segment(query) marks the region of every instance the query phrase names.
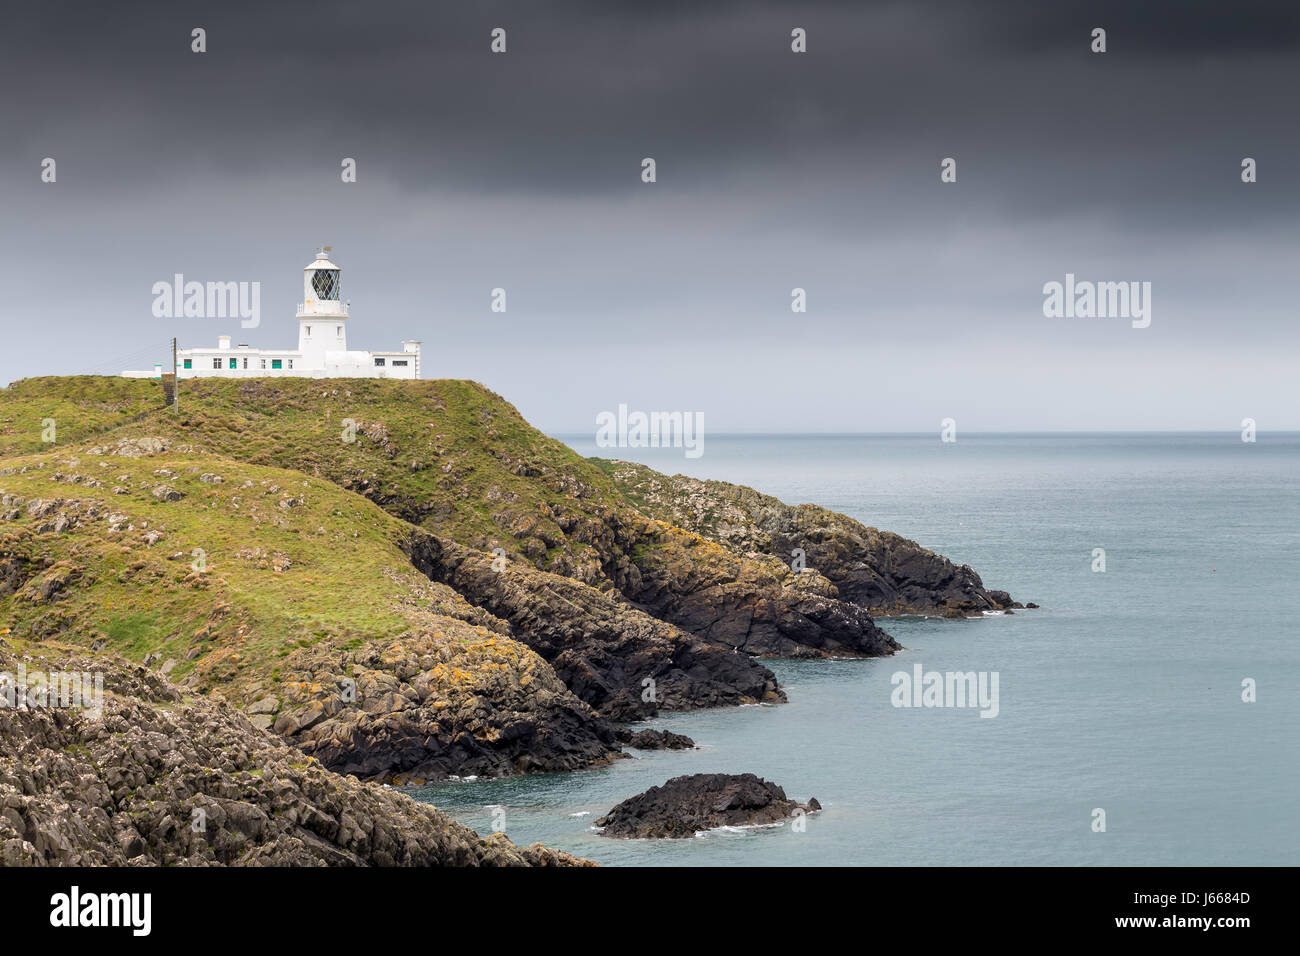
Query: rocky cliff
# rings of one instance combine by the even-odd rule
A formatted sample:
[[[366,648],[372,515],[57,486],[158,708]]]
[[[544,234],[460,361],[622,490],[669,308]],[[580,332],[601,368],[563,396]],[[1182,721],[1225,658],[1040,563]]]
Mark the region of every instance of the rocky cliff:
[[[813,506],[790,507],[750,489],[659,474],[638,466],[585,459],[530,427],[512,406],[475,383],[447,381],[204,380],[184,383],[180,413],[159,408],[156,382],[83,377],[27,380],[0,391],[0,610],[16,636],[29,641],[62,640],[145,664],[187,689],[239,709],[251,723],[339,772],[402,782],[466,775],[577,769],[617,757],[632,732],[614,724],[668,710],[780,701],[785,695],[759,657],[886,656],[899,647],[871,617],[880,611],[962,614],[1017,605],[1003,592],[986,590],[975,572],[898,537]],[[796,572],[785,562],[795,546],[806,550],[809,568]]]
[[[977,573],[967,565],[959,565],[896,534],[868,527],[848,517],[811,504],[792,506],[747,487],[677,475],[668,477],[639,464],[620,461],[598,462],[639,511],[710,540],[735,556],[765,554],[786,563],[797,548],[803,550],[807,566],[831,582],[840,598],[872,614],[933,614],[957,616],[1023,607],[1005,591],[986,589]]]
[[[573,866],[585,862],[539,845],[517,848],[501,835],[486,839],[435,809],[401,793],[337,774],[218,702],[185,693],[148,668],[63,647],[18,648],[0,638],[0,673],[59,673],[96,672],[105,682],[100,710],[0,706],[0,865],[118,865]]]

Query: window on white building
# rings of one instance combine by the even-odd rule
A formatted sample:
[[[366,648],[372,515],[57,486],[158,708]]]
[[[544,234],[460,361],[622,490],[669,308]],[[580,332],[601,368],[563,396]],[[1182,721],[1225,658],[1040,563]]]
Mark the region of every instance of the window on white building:
[[[400,366],[404,367],[408,365],[408,360],[394,360],[392,363],[393,366]]]
[[[221,359],[218,357],[212,359],[212,365],[213,369],[221,369]]]
[[[262,360],[261,358],[261,367],[262,369],[266,369],[267,365],[267,361],[264,357]]]
[[[336,327],[336,333],[341,337],[343,333],[343,327],[340,325]]]
[[[335,270],[317,270],[312,275],[311,284],[319,300],[338,301],[340,293],[339,272]]]
[[[290,359],[288,361],[288,368],[292,369],[294,366],[294,360]]]
[[[381,366],[385,366],[386,362],[384,358],[380,357],[376,357],[374,360],[374,365],[378,367]]]
[[[307,337],[310,337],[311,333],[311,326],[306,326],[305,329],[305,333]]]

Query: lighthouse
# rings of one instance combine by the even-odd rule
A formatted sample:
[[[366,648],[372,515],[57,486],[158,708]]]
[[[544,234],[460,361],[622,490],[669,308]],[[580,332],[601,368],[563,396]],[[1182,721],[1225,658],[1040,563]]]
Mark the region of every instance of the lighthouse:
[[[341,268],[329,259],[330,247],[323,247],[316,255],[315,259],[304,268],[303,301],[298,305],[299,341],[298,347],[304,368],[327,368],[327,358],[330,353],[347,353],[346,334],[348,307],[341,299]]]
[[[303,270],[303,297],[297,308],[298,340],[297,349],[264,349],[242,344],[232,346],[230,334],[219,334],[216,347],[188,347],[176,349],[176,374],[178,378],[212,377],[235,378],[277,377],[420,379],[421,342],[414,340],[403,341],[401,350],[387,351],[348,350],[349,304],[341,298],[341,268],[331,259],[332,247],[324,246]],[[200,283],[183,284],[181,276],[177,276],[177,287],[200,289],[194,295],[195,308],[191,310],[187,301],[183,319],[170,319],[192,323],[226,320],[235,310],[219,309],[212,315],[204,316],[203,303],[216,301],[216,293],[236,283],[208,282],[206,300]],[[161,374],[160,370],[122,372],[125,377],[155,378]]]

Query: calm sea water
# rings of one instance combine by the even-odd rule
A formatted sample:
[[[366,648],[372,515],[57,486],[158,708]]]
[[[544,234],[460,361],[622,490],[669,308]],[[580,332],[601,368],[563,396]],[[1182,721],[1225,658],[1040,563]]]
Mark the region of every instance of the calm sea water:
[[[646,754],[589,772],[438,785],[415,793],[486,834],[500,821],[515,843],[541,841],[611,865],[956,864],[1217,865],[1300,864],[1300,436],[1261,434],[1255,445],[1226,434],[963,436],[947,446],[932,436],[709,437],[703,457],[692,461],[666,451],[618,452],[659,469],[751,485],[791,503],[813,501],[908,537],[978,570],[986,583],[1043,608],[970,621],[889,618],[882,623],[908,650],[889,660],[770,663],[789,694],[789,703],[668,716],[650,724],[693,736],[701,750]],[[591,833],[590,822],[619,801],[676,775],[701,771],[754,772],[780,783],[794,799],[816,796],[825,808],[798,833],[790,827],[711,833],[686,841],[620,841]],[[1000,714],[989,720],[975,710],[894,708],[890,676],[919,662],[928,671],[987,671],[999,674]],[[1258,702],[1242,702],[1244,678],[1257,681]],[[565,438],[583,455],[605,454],[585,440]],[[1105,548],[1106,572],[1092,571],[1094,548]],[[1095,807],[1106,813],[1106,833],[1091,831]]]

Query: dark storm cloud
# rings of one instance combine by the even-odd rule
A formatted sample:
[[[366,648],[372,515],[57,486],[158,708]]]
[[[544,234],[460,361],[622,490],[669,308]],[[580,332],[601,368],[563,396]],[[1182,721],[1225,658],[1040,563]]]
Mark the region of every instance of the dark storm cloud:
[[[723,176],[768,168],[783,178],[825,162],[890,176],[890,164],[929,162],[941,143],[977,162],[992,152],[987,179],[1036,202],[1035,173],[1053,160],[1051,191],[1062,168],[1092,168],[1096,151],[1161,168],[1109,181],[1107,192],[1149,193],[1154,178],[1194,186],[1225,160],[1218,153],[1167,165],[1161,154],[1208,144],[1257,120],[1288,115],[1292,94],[1288,62],[1251,62],[1296,50],[1300,16],[1291,5],[969,2],[771,4],[757,3],[364,4],[320,3],[104,6],[28,5],[6,29],[6,70],[22,95],[6,102],[6,127],[55,133],[74,130],[100,148],[99,169],[119,179],[183,176],[188,163],[212,163],[234,174],[294,165],[308,173],[349,144],[366,144],[367,160],[408,190],[450,185],[466,188],[583,193],[625,191],[629,151],[657,155],[682,188],[713,188]],[[1088,52],[1088,31],[1099,22],[1110,30],[1111,51],[1103,64]],[[510,55],[489,56],[486,31],[496,24],[510,30]],[[793,24],[810,30],[810,56],[790,57],[787,36]],[[209,31],[210,54],[196,59],[188,50],[188,30],[199,23]],[[1281,147],[1284,122],[1258,146]],[[17,136],[5,155],[23,148]]]
[[[983,35],[992,45],[1023,52],[1074,47],[1072,36],[1077,30],[1103,26],[1114,34],[1117,42],[1110,52],[1133,56],[1166,55],[1182,60],[1190,56],[1290,52],[1300,49],[1300,8],[1284,0],[1269,2],[1226,3],[1219,0],[1187,0],[1183,2],[1134,2],[1130,0],[1070,0],[1048,3],[1021,0],[995,5],[999,16],[982,16],[974,5],[965,4],[973,22],[984,25]]]
[[[858,353],[883,381],[882,361],[924,357],[948,376],[938,405],[990,396],[988,420],[1014,426],[1018,410],[1058,407],[1069,423],[1094,422],[1062,373],[1086,391],[1090,366],[1133,367],[1132,377],[1178,377],[1257,340],[1273,362],[1297,344],[1287,277],[1294,268],[1300,8],[1292,4],[1192,2],[592,2],[564,3],[307,3],[27,4],[8,12],[0,38],[0,193],[6,215],[0,246],[12,272],[4,318],[44,362],[73,361],[40,349],[41,328],[65,322],[87,355],[136,337],[174,334],[151,325],[139,290],[179,269],[266,281],[264,344],[284,344],[298,270],[314,242],[336,241],[350,291],[380,340],[405,338],[413,313],[454,356],[431,373],[485,377],[550,425],[587,421],[584,398],[606,408],[619,399],[602,391],[641,377],[647,403],[720,407],[745,428],[778,421],[789,380]],[[1039,288],[1067,272],[1155,282],[1159,313],[1148,338],[1116,340],[1111,330],[1043,324]],[[863,421],[849,406],[854,365],[805,387],[839,418],[823,427],[911,427],[905,403],[884,420]],[[530,378],[530,358],[506,350],[560,348],[578,368],[568,396]],[[485,290],[504,283],[512,293],[510,344],[483,331]],[[96,262],[94,309],[52,290],[68,289],[67,262]],[[1215,409],[1181,395],[1159,421],[1199,423]],[[1135,398],[1120,383],[1100,418],[1120,428]],[[789,289],[808,286],[811,314],[791,323]],[[645,188],[638,179],[642,156],[659,161],[659,183]],[[939,186],[938,161],[958,158],[959,184]],[[358,159],[360,183],[339,185],[341,157]],[[982,361],[999,362],[1003,386],[968,372]],[[1259,159],[1260,183],[1240,184],[1241,157]],[[509,54],[488,53],[488,31],[508,29]],[[36,177],[43,156],[60,162],[56,188]],[[809,54],[789,53],[791,27],[808,29]],[[1092,27],[1107,28],[1109,53],[1088,52]],[[191,27],[207,29],[209,53],[190,53]],[[0,379],[31,373],[10,349]],[[1021,348],[1033,374],[1009,362]],[[1239,356],[1240,381],[1258,380]]]

